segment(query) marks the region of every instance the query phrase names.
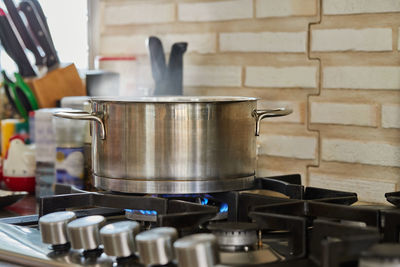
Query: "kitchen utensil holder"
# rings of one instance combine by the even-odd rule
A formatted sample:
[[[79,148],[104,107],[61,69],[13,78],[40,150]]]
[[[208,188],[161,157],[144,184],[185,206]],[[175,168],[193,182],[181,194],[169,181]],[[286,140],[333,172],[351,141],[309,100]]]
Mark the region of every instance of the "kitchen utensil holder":
[[[66,96],[86,96],[86,90],[83,82],[74,64],[73,63],[68,65],[60,67],[47,73],[47,74],[42,77],[25,80],[34,93],[38,102],[40,108],[49,108],[57,106],[57,101]]]

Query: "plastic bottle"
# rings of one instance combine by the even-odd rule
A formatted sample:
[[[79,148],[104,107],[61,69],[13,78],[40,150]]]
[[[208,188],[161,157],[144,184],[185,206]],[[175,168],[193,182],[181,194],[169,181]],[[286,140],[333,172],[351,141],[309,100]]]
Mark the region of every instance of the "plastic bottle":
[[[34,131],[36,150],[36,172],[35,177],[36,183],[35,192],[37,198],[54,194],[55,174],[55,167],[56,147],[55,134],[53,124],[53,113],[59,111],[65,110],[67,109],[53,108],[48,108],[46,109],[42,109],[36,110],[34,116],[35,124]]]
[[[18,119],[6,119],[1,121],[1,154],[4,159],[9,146],[9,140],[16,132],[16,125],[22,121]]]

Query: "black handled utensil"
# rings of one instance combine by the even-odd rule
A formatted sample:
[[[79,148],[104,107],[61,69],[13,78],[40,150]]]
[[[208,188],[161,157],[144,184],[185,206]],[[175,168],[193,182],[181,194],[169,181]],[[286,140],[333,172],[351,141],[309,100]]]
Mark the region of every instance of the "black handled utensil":
[[[185,42],[180,42],[178,43],[174,43],[171,50],[168,67],[168,82],[167,95],[183,95],[183,54],[186,52],[188,44]]]
[[[52,38],[50,29],[47,22],[47,17],[46,17],[42,8],[38,0],[23,0],[31,3],[36,9],[36,13],[39,17],[38,16],[38,20],[42,22],[42,24],[45,28],[47,31],[48,37],[48,41],[56,55],[58,57],[56,52],[55,46]],[[58,62],[60,60],[57,58]]]
[[[35,38],[37,40],[44,51],[47,59],[46,64],[49,69],[53,69],[58,67],[59,63],[59,59],[56,51],[51,40],[51,37],[46,27],[43,22],[41,17],[33,3],[29,1],[20,1],[19,8],[24,14]]]
[[[165,61],[165,56],[161,40],[158,37],[150,36],[147,43],[150,54],[151,65],[153,78],[155,82],[155,88],[154,95],[183,95],[183,54],[186,52],[188,44],[185,42],[174,43],[172,47],[168,65],[167,67]]]
[[[153,78],[155,82],[155,90],[154,94],[157,95],[164,94],[166,86],[165,78],[167,74],[167,70],[165,56],[162,43],[160,39],[154,36],[150,36],[147,42],[148,49],[149,49],[151,65]]]
[[[35,63],[38,67],[45,66],[46,62],[46,59],[44,54],[40,52],[33,39],[26,27],[21,17],[20,16],[19,12],[15,5],[13,0],[3,0],[3,1],[6,6],[12,21],[22,40],[26,48],[32,52],[35,58]]]
[[[10,23],[4,10],[0,8],[0,38],[1,42],[7,53],[14,61],[17,65],[20,73],[24,77],[29,77],[36,76],[36,74],[24,52],[24,47],[18,39],[18,32],[13,31]]]
[[[37,12],[40,17],[42,22],[46,29],[49,35],[51,43],[53,46],[54,48],[54,46],[50,32],[49,25],[48,27],[47,19],[40,4],[38,0],[27,0],[27,1],[32,3],[35,7]]]

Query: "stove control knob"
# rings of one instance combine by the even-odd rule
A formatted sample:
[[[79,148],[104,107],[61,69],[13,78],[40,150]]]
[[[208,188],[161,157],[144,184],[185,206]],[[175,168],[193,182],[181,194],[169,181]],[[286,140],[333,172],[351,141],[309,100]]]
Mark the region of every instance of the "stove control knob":
[[[100,233],[105,253],[110,256],[121,257],[127,257],[133,255],[136,249],[135,244],[135,236],[139,233],[140,229],[139,223],[132,221],[121,221],[104,226],[100,231]]]
[[[138,250],[140,262],[145,265],[164,265],[172,261],[174,258],[173,244],[178,237],[178,234],[175,228],[169,227],[159,227],[140,233],[136,237],[136,243]]]
[[[219,258],[217,240],[214,234],[195,234],[194,235],[190,235],[177,240],[174,244],[175,253],[177,258],[178,264],[179,267],[212,267],[219,263]]]
[[[75,213],[70,211],[62,211],[58,212],[50,213],[43,216],[39,219],[39,225],[43,243],[55,245],[60,245],[67,244],[69,241],[67,234],[67,223],[68,223],[76,218]]]
[[[100,244],[99,229],[103,226],[105,222],[105,217],[98,215],[93,216],[89,216],[78,219],[68,223],[67,227],[68,235],[70,239],[72,248],[75,249],[93,250],[97,248]]]

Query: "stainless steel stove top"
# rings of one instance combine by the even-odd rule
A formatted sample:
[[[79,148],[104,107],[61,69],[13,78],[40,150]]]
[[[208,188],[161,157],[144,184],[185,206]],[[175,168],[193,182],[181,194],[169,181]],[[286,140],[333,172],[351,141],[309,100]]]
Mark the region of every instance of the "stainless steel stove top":
[[[77,191],[70,187],[58,186],[58,195],[40,199],[40,211],[38,215],[14,218],[0,219],[0,260],[14,264],[34,266],[155,266],[201,267],[216,266],[264,266],[273,267],[294,266],[298,267],[313,266],[317,267],[361,266],[381,266],[385,263],[397,266],[400,261],[399,231],[400,227],[400,191],[386,194],[388,201],[395,206],[350,206],[358,200],[355,193],[301,186],[300,175],[291,175],[257,179],[253,190],[191,195],[133,195]],[[266,195],[265,190],[274,191],[274,196]]]
[[[172,266],[178,266],[178,259],[180,263],[179,266],[242,266],[257,265],[284,260],[284,258],[261,239],[243,239],[217,240],[217,235],[206,233],[192,234],[179,239],[177,229],[170,227],[159,227],[139,232],[140,225],[133,221],[114,218],[105,226],[101,227],[105,218],[101,216],[88,216],[70,221],[71,217],[65,212],[58,212],[42,217],[41,226],[41,231],[35,227],[26,227],[0,223],[0,261],[31,266],[161,266],[165,265]],[[222,242],[224,246],[231,244],[231,248],[222,250],[219,246]],[[236,234],[230,229],[230,234]],[[237,250],[231,249],[236,246]]]

